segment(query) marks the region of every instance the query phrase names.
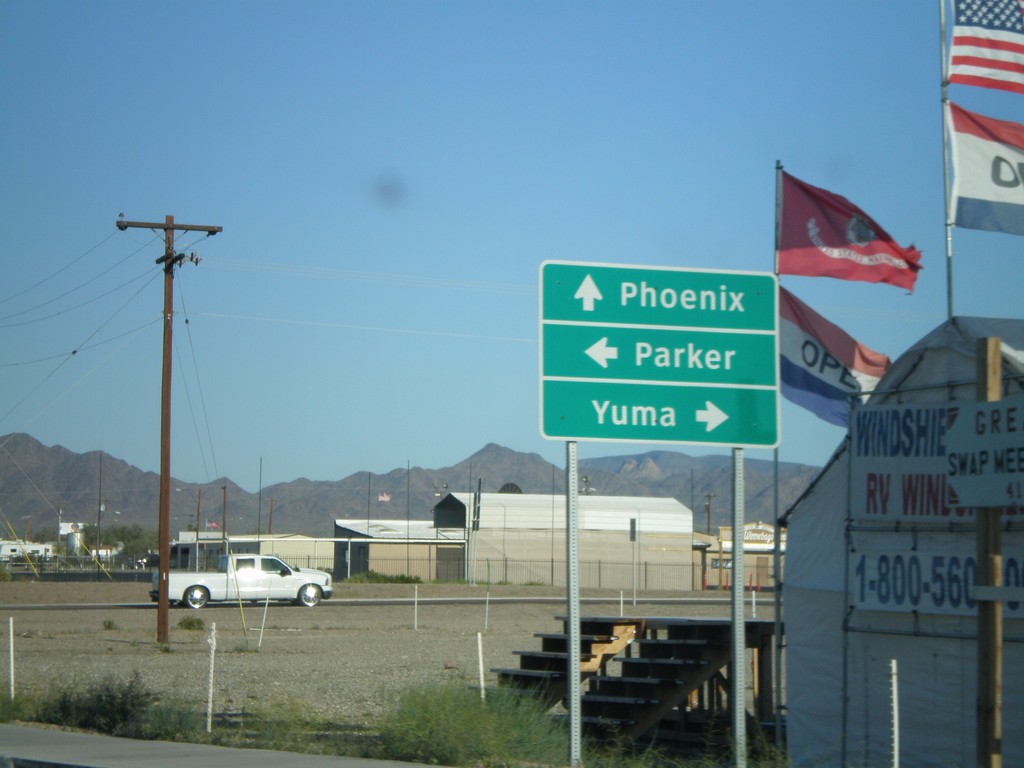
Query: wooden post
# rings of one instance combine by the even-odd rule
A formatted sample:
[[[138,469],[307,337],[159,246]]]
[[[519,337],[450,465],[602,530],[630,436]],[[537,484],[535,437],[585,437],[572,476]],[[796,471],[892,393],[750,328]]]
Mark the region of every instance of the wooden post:
[[[978,600],[976,737],[977,741],[977,766],[985,768],[1002,768],[1002,720],[1001,713],[1002,697],[1003,633],[1001,600]],[[1002,570],[1000,516],[1000,508],[977,508],[976,513],[977,527],[976,538],[977,586],[998,587],[1002,585]],[[1001,399],[1001,344],[998,336],[978,339],[976,359],[977,365],[977,400],[981,402],[994,402]]]
[[[168,592],[170,548],[170,432],[173,301],[173,271],[185,258],[185,254],[175,254],[174,241],[176,231],[199,231],[211,236],[223,230],[218,226],[176,224],[173,216],[167,215],[164,222],[129,221],[119,218],[115,226],[122,231],[132,228],[146,228],[156,230],[163,230],[165,243],[164,255],[154,261],[164,269],[163,331],[160,428],[161,432],[158,531],[159,542],[157,641],[163,643],[169,642],[169,597]]]

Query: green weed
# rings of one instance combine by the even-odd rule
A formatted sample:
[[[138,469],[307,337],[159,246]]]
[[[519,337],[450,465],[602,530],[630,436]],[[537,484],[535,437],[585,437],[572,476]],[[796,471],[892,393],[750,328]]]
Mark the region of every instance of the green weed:
[[[16,694],[13,699],[8,696],[0,696],[0,722],[10,722],[14,720],[28,719],[31,708],[30,703]]]
[[[477,692],[463,685],[439,685],[435,684],[409,690],[401,696],[395,709],[381,724],[378,756],[393,760],[459,766],[495,766],[525,764],[564,765],[568,747],[566,730],[538,706],[534,700],[508,691],[495,690],[483,702]]]
[[[51,692],[38,702],[33,718],[38,721],[91,730],[122,737],[149,739],[185,739],[196,731],[200,718],[184,704],[170,700],[161,700],[143,684],[140,674],[136,671],[127,682],[108,678],[84,689],[66,688]]]
[[[177,624],[178,628],[190,631],[203,631],[205,628],[205,623],[201,617],[193,615],[186,615]]]
[[[410,584],[417,584],[422,583],[422,579],[417,576],[412,576],[403,574],[397,575],[387,575],[371,570],[355,575],[347,579],[345,583],[367,583],[380,584],[387,583]]]

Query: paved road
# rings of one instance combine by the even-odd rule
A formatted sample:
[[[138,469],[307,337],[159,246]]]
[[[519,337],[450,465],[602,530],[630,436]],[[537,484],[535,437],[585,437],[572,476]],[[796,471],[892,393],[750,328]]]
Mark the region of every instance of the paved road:
[[[32,727],[0,724],[0,765],[4,768],[38,767],[41,763],[50,768],[181,768],[185,766],[216,766],[220,768],[367,768],[407,768],[414,764],[345,757],[333,757],[261,750],[247,750],[182,743],[131,740],[92,734],[84,734]]]
[[[566,597],[448,597],[404,598],[334,598],[323,600],[317,608],[324,608],[354,606],[410,606],[416,603],[423,605],[482,605],[486,603],[496,604],[549,604],[557,607],[565,604]],[[0,604],[0,611],[39,610],[156,609],[156,604],[152,602],[120,602],[116,603],[73,603],[27,604],[18,603]],[[644,605],[728,605],[731,599],[728,593],[713,593],[706,596],[701,592],[692,596],[676,598],[639,598],[638,603]],[[614,603],[613,598],[603,597],[580,598],[581,605]],[[774,597],[769,593],[758,598],[758,603],[764,607],[772,603]],[[631,607],[631,598],[625,598],[625,605]],[[745,603],[750,604],[752,599],[748,596]]]

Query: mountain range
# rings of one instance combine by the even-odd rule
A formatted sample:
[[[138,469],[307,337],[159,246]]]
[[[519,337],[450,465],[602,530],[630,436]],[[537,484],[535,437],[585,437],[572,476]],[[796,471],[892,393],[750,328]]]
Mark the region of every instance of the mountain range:
[[[430,520],[435,501],[447,491],[565,493],[565,470],[538,456],[490,443],[456,465],[435,469],[399,468],[383,474],[359,472],[338,480],[324,481],[302,478],[265,487],[256,493],[249,493],[227,478],[199,484],[171,480],[171,531],[220,528],[225,522],[229,534],[262,533],[296,533],[319,537],[333,536],[335,518]],[[46,446],[27,434],[17,433],[0,438],[0,511],[6,519],[0,539],[9,537],[12,528],[27,539],[31,530],[55,529],[59,520],[95,525],[137,525],[156,530],[159,504],[159,476],[99,451],[78,454],[59,446]],[[680,452],[661,450],[637,454],[579,460],[580,492],[600,495],[673,497],[694,510],[694,528],[697,532],[732,524],[732,457],[721,455],[694,457]],[[744,459],[745,520],[769,522],[774,519],[774,464],[771,460]],[[818,467],[780,461],[778,469],[779,511],[783,511],[802,494],[819,471]]]

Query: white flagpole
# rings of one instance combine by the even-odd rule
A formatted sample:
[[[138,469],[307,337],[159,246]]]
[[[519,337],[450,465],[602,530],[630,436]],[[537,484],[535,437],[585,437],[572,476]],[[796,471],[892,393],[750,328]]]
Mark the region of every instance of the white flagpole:
[[[946,15],[945,8],[946,0],[939,0],[940,18],[940,41],[941,103],[943,142],[943,170],[945,214],[946,283],[947,305],[947,321],[952,319],[953,312],[952,269],[952,230],[953,224],[950,219],[951,203],[951,193],[949,159],[949,140],[948,123],[946,115],[948,108],[948,63],[946,45]]]

